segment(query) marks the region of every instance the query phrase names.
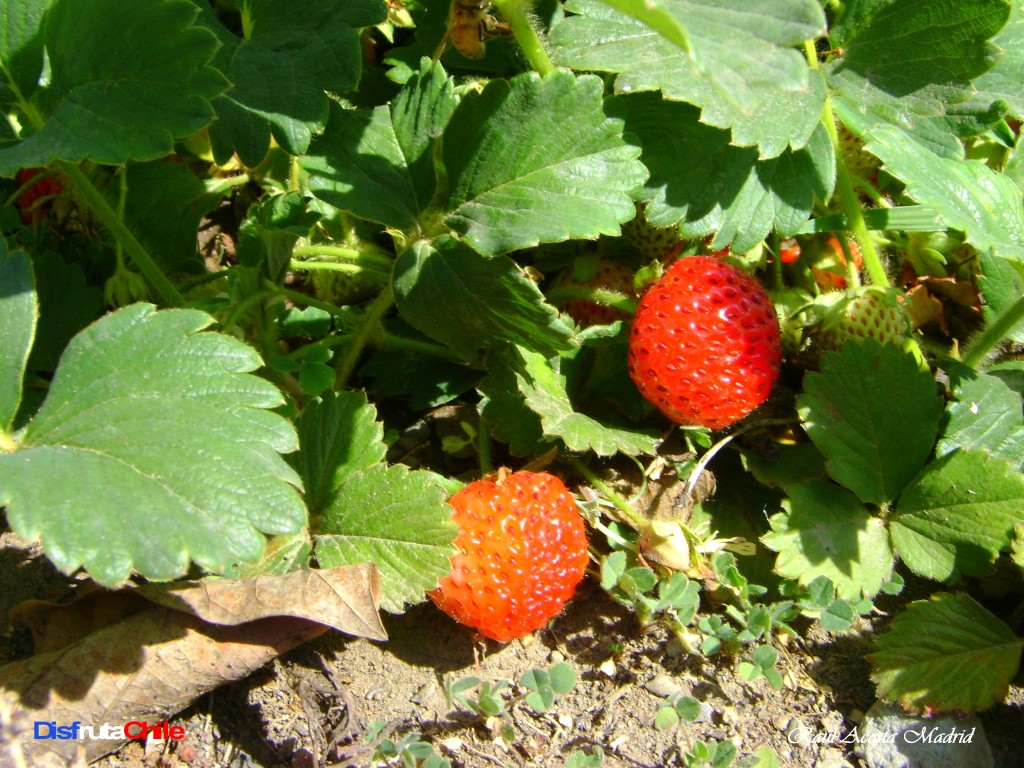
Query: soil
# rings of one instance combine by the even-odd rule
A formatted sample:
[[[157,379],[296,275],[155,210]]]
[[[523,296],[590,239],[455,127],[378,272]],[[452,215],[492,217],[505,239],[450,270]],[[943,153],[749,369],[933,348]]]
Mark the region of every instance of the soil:
[[[362,736],[373,721],[385,721],[392,741],[417,731],[455,766],[562,766],[573,749],[601,750],[604,766],[645,767],[684,765],[681,755],[697,741],[733,741],[741,758],[771,746],[783,766],[853,767],[861,765],[848,746],[823,737],[807,746],[790,742],[794,730],[820,736],[850,728],[875,700],[866,655],[886,617],[880,614],[851,633],[830,636],[814,624],[783,648],[779,664],[786,685],[775,692],[763,679],[747,684],[739,678],[736,658],[688,653],[662,629],[638,627],[635,618],[592,581],[586,581],[566,611],[547,629],[506,645],[481,641],[427,603],[384,619],[390,640],[379,644],[332,633],[291,652],[243,682],[215,690],[173,720],[186,728],[186,740],[175,745],[150,744],[150,755],[136,742],[96,763],[101,768],[260,768],[370,765],[370,751]],[[518,680],[524,671],[562,661],[570,662],[579,674],[575,687],[543,715],[519,702],[504,719],[482,717],[448,705],[445,685],[472,675],[487,681]],[[67,584],[34,549],[15,547],[7,536],[0,538],[1,610],[29,597],[54,596]],[[981,715],[998,768],[1017,766],[1024,746],[1024,675],[1019,675],[1005,702]],[[699,721],[663,731],[654,726],[655,713],[676,689],[705,705]],[[0,663],[31,652],[18,628],[8,628],[0,640]],[[504,724],[515,733],[509,742],[499,737]]]

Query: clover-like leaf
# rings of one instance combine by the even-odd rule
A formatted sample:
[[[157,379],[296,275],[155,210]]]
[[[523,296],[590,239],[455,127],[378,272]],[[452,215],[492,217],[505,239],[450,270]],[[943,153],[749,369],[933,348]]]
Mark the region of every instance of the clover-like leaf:
[[[893,546],[903,561],[917,574],[934,579],[948,581],[955,579],[962,573],[973,576],[983,576],[991,567],[998,553],[1010,549],[1015,524],[1021,522],[1024,505],[1024,475],[1015,471],[1003,460],[989,457],[985,451],[960,449],[946,455],[929,464],[901,495],[890,523]]]
[[[966,593],[934,595],[930,600],[911,603],[878,639],[878,650],[869,656],[879,697],[887,701],[896,701],[908,709],[933,713],[968,712],[986,709],[1004,697],[1020,665],[1023,641],[1017,638],[1011,629]]]
[[[841,352],[825,354],[819,372],[810,372],[804,378],[804,393],[797,398],[798,411],[808,435],[826,457],[826,468],[831,476],[867,502],[882,503],[894,500],[924,464],[934,445],[941,407],[933,378],[918,368],[915,359],[894,345],[869,341],[847,343]]]
[[[826,91],[819,76],[810,71],[804,58],[792,47],[824,33],[824,18],[819,7],[813,2],[761,2],[743,9],[733,4],[666,0],[661,10],[687,32],[693,48],[689,53],[661,35],[667,30],[644,24],[640,13],[627,15],[595,0],[576,0],[567,6],[575,13],[552,30],[551,41],[557,62],[579,69],[619,73],[614,84],[617,93],[660,90],[668,99],[691,103],[700,109],[702,123],[732,131],[731,141],[738,146],[756,146],[761,158],[775,157],[788,147],[799,149],[805,145],[818,122]]]
[[[424,470],[411,471],[401,465],[390,466],[376,464],[366,469],[352,473],[338,488],[324,511],[319,535],[315,536],[314,553],[321,568],[365,562],[376,563],[381,577],[381,607],[390,612],[401,612],[407,604],[419,603],[450,569],[450,556],[456,552],[452,544],[456,532],[444,491],[433,474]]]
[[[72,161],[91,160],[99,163],[120,164],[129,159],[150,160],[170,154],[175,140],[189,136],[204,127],[214,116],[209,101],[228,87],[227,81],[208,64],[216,48],[216,39],[206,30],[192,26],[198,11],[189,0],[155,0],[141,4],[130,0],[57,0],[46,12],[44,36],[51,72],[42,125],[28,137],[15,144],[0,149],[0,175],[9,175],[19,168],[44,165],[56,158]]]
[[[550,242],[620,234],[620,225],[636,216],[633,197],[646,179],[646,171],[638,159],[639,151],[623,140],[621,120],[607,116],[603,110],[601,79],[591,75],[576,76],[562,69],[542,78],[532,71],[507,80],[493,80],[478,94],[466,95],[455,112],[443,137],[443,158],[450,186],[444,206],[445,222],[481,253],[491,255]]]
[[[226,162],[235,150],[247,165],[257,165],[268,151],[271,135],[288,152],[297,156],[306,150],[313,135],[323,130],[328,116],[328,91],[346,92],[357,84],[362,66],[359,28],[382,22],[387,14],[383,0],[348,0],[341,5],[333,0],[304,0],[299,13],[293,5],[275,0],[251,0],[243,5],[241,38],[226,28],[206,3],[196,3],[204,8],[200,22],[215,33],[222,46],[213,62],[234,86],[214,102],[218,119],[210,128],[211,143],[218,162]]]
[[[958,133],[956,106],[975,96],[970,82],[994,66],[999,50],[990,40],[1006,22],[1011,4],[1005,0],[976,0],[968,4],[952,0],[895,0],[891,2],[862,4],[853,15],[856,21],[844,27],[841,38],[832,39],[833,46],[842,46],[842,54],[825,66],[825,73],[843,117],[863,129],[885,123],[895,124],[923,137],[934,134],[932,141],[942,142],[941,132]]]
[[[762,537],[763,543],[778,554],[775,570],[780,576],[797,580],[806,586],[822,575],[831,580],[839,596],[852,600],[875,595],[889,579],[893,566],[893,556],[884,523],[871,515],[867,508],[854,496],[846,490],[824,481],[814,480],[789,488],[788,512],[775,515],[770,520],[772,531]]]
[[[487,259],[461,243],[445,237],[432,242],[418,241],[404,252],[395,265],[394,287],[396,302],[403,319],[422,333],[449,346],[470,362],[481,352],[511,340],[547,354],[556,354],[573,348],[574,341],[571,330],[546,301],[540,291],[512,259],[504,255]]]
[[[4,241],[0,238],[0,327],[4,328],[4,342],[0,350],[0,439],[12,424],[21,403],[23,378],[36,331],[38,312],[31,261],[26,253],[20,250],[9,252]],[[0,451],[4,451],[4,446],[0,444]]]
[[[609,99],[609,112],[624,119],[627,133],[636,136],[642,149],[641,159],[651,172],[641,196],[650,201],[646,211],[648,220],[656,227],[678,226],[683,237],[696,238],[717,232],[712,247],[719,248],[731,244],[736,252],[750,250],[774,229],[789,235],[797,231],[811,216],[815,199],[829,199],[835,179],[835,155],[823,126],[813,133],[808,144],[799,151],[786,151],[771,160],[759,160],[756,149],[733,146],[728,132],[701,124],[696,107],[662,99],[658,94],[640,93]]]
[[[397,228],[410,228],[432,199],[436,186],[433,146],[451,118],[456,106],[452,82],[440,67],[433,67],[425,59],[419,72],[413,75],[391,103],[371,109],[344,109],[332,103],[328,130],[314,141],[302,164],[310,174],[309,186],[313,193],[331,205],[366,219]]]
[[[23,539],[41,538],[47,556],[67,572],[83,565],[96,580],[107,585],[122,582],[134,570],[151,579],[171,579],[184,573],[190,560],[211,571],[221,571],[239,560],[256,560],[263,554],[266,534],[297,532],[305,522],[305,509],[296,491],[300,479],[278,454],[296,449],[295,432],[287,421],[265,409],[281,402],[280,392],[270,383],[249,374],[262,363],[253,349],[230,337],[203,331],[214,319],[196,310],[155,311],[151,305],[135,304],[103,318],[79,333],[66,348],[44,404],[21,436],[15,452],[0,455],[0,502],[6,505],[9,524]]]
[[[1010,179],[976,160],[957,160],[937,156],[902,130],[893,126],[880,126],[872,130],[866,149],[883,160],[885,169],[907,185],[907,194],[918,202],[935,210],[940,220],[949,227],[964,232],[968,241],[981,250],[994,249],[998,254],[1018,260],[1024,259],[1024,206],[1019,189]]]

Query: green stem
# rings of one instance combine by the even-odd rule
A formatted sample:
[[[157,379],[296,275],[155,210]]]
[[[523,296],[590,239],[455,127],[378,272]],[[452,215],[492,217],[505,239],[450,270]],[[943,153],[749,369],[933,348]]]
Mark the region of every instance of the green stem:
[[[553,304],[560,304],[568,301],[580,299],[594,302],[634,315],[637,308],[637,301],[627,297],[620,293],[604,288],[598,288],[579,285],[577,286],[560,286],[552,289],[547,295],[548,301]]]
[[[292,255],[298,259],[305,257],[315,257],[328,256],[339,260],[382,267],[385,271],[390,272],[393,260],[382,253],[379,254],[342,246],[335,246],[320,244],[307,245],[297,246],[292,250]],[[325,262],[313,262],[319,264]]]
[[[352,325],[359,322],[360,318],[356,313],[349,309],[344,308],[322,301],[299,292],[280,287],[279,292],[286,298],[295,303],[317,308],[343,320],[348,325]]]
[[[399,349],[451,361],[456,363],[465,364],[466,362],[462,357],[449,348],[435,343],[406,338],[390,334],[386,334],[381,346]]]
[[[858,196],[841,150],[837,126],[830,95],[826,94],[823,110],[823,121],[833,146],[836,159],[837,183],[837,193],[850,229],[861,251],[864,264],[873,284],[890,287],[890,282],[866,224]],[[805,52],[808,63],[813,69],[820,69],[813,41],[809,40],[805,42]]]
[[[394,295],[390,282],[385,284],[381,292],[368,309],[360,327],[354,336],[352,344],[345,353],[337,362],[335,367],[336,373],[335,390],[343,388],[354,370],[361,354],[373,334],[378,331],[383,316],[390,308],[394,301]]]
[[[478,424],[477,447],[478,458],[482,476],[485,477],[493,473],[493,463],[491,455],[490,444],[491,437],[489,424],[482,414],[480,415]]]
[[[548,54],[529,16],[530,0],[494,0],[495,5],[512,30],[514,36],[528,62],[541,76],[545,76],[554,71],[555,67]]]
[[[67,161],[57,161],[57,166],[69,181],[75,191],[97,218],[111,233],[143,275],[156,290],[166,305],[174,307],[182,306],[184,298],[159,267],[147,251],[138,241],[100,192],[77,164]]]
[[[966,365],[976,369],[993,348],[997,347],[1016,325],[1024,320],[1024,296],[997,315],[978,335],[973,338],[964,350],[962,360]]]
[[[619,510],[628,524],[638,530],[646,528],[648,521],[631,506],[629,502],[608,485],[582,462],[574,457],[564,457],[585,479]]]

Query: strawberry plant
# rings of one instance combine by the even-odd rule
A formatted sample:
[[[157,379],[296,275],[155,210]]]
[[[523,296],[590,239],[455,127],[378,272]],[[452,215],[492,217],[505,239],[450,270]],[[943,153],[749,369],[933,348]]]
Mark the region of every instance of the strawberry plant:
[[[690,652],[740,654],[739,677],[782,687],[775,645],[803,615],[846,630],[911,576],[935,594],[898,613],[871,658],[880,696],[931,712],[981,710],[999,700],[1019,666],[1022,642],[1003,604],[985,599],[984,580],[1020,571],[1024,546],[1024,202],[1020,124],[1024,117],[1024,16],[1020,0],[765,0],[753,11],[728,1],[502,0],[486,3],[361,0],[0,0],[0,452],[0,503],[4,528],[38,545],[58,569],[111,589],[183,579],[243,578],[372,563],[377,574],[365,597],[390,614],[428,600],[500,643],[555,623],[591,561],[601,586],[646,624],[662,621]],[[378,760],[439,760],[418,737],[392,742],[373,729]],[[727,765],[735,749],[697,742],[686,764]],[[962,654],[984,659],[971,686],[952,683]],[[551,478],[494,501],[498,489],[520,477]],[[686,719],[691,701],[676,699],[661,720]],[[533,694],[547,702],[560,688],[531,677]],[[521,526],[523,542],[493,530]]]

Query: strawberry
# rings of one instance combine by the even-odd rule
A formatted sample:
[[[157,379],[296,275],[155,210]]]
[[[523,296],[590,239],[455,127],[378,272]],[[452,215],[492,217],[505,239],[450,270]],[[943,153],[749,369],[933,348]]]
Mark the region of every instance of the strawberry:
[[[16,181],[20,187],[28,184],[37,177],[42,177],[27,187],[18,200],[18,207],[24,224],[36,224],[45,217],[47,208],[51,200],[63,192],[63,187],[59,181],[51,176],[42,175],[46,172],[41,168],[26,168],[18,171],[16,175]]]
[[[873,183],[877,182],[877,175],[880,168],[880,161],[872,155],[864,151],[864,140],[843,124],[837,122],[837,133],[839,141],[839,148],[849,173],[853,176]]]
[[[814,336],[817,347],[822,351],[839,350],[848,342],[872,338],[884,343],[889,343],[901,346],[910,332],[908,317],[899,292],[891,288],[880,286],[863,286],[858,289],[843,294],[829,307],[816,329]]]
[[[685,244],[676,227],[659,228],[650,224],[644,211],[638,205],[638,211],[635,218],[623,225],[622,230],[625,240],[647,260],[669,262],[677,256]]]
[[[578,260],[556,287],[559,292],[571,293],[571,289],[603,289],[612,291],[630,299],[636,299],[633,283],[633,270],[623,263],[602,259],[593,264],[586,260]],[[618,320],[629,320],[631,313],[589,299],[581,298],[572,298],[562,303],[562,308],[582,327],[609,324]]]
[[[672,420],[683,425],[721,429],[738,421],[767,399],[780,371],[781,345],[779,321],[768,293],[753,277],[713,256],[694,256],[678,260],[643,296],[631,329],[628,359],[629,373],[642,395]]]
[[[544,626],[562,610],[584,575],[588,559],[588,546],[584,524],[573,498],[560,479],[549,474],[520,471],[507,476],[471,482],[450,499],[458,532],[455,542],[459,552],[452,557],[452,570],[429,595],[438,607],[461,623],[476,629],[481,635],[502,642],[522,637]]]

